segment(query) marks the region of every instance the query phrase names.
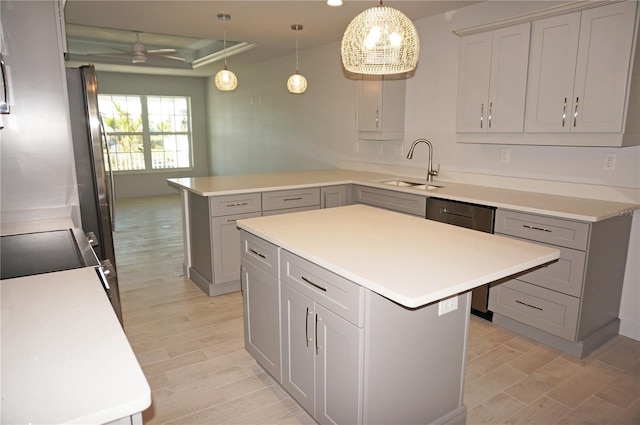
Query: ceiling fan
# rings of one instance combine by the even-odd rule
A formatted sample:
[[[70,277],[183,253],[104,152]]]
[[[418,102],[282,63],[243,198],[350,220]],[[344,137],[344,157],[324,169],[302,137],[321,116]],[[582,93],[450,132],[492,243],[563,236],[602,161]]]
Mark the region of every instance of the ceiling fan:
[[[177,52],[176,50],[171,48],[161,49],[153,49],[147,50],[144,45],[140,40],[140,34],[143,32],[137,31],[133,31],[136,36],[136,41],[131,45],[131,50],[127,51],[113,48],[119,50],[123,53],[100,53],[95,55],[102,56],[130,56],[132,60],[132,63],[144,63],[149,59],[181,61],[184,63],[185,59],[181,57],[170,55]]]

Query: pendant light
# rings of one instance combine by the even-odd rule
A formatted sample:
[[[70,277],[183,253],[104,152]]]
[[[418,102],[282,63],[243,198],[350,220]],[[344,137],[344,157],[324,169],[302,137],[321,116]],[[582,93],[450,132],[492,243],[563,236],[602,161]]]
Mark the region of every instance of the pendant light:
[[[226,30],[224,30],[224,66],[223,70],[219,71],[215,76],[214,82],[218,90],[223,91],[234,91],[237,87],[237,78],[233,72],[229,70],[227,66],[226,47]],[[229,21],[231,18],[229,14],[221,14],[216,15],[218,19],[224,22]]]
[[[381,0],[378,5],[362,12],[353,19],[345,31],[341,45],[342,62],[346,70],[353,73],[376,75],[398,74],[413,71],[417,64],[420,50],[418,34],[412,22],[401,12],[393,8],[384,6]]]
[[[305,92],[307,88],[307,82],[305,77],[299,74],[298,63],[298,38],[296,35],[296,73],[289,77],[287,83],[287,87],[289,92],[295,94],[301,94]],[[291,29],[295,31],[300,31],[303,29],[303,25],[296,24],[295,25],[291,25]]]

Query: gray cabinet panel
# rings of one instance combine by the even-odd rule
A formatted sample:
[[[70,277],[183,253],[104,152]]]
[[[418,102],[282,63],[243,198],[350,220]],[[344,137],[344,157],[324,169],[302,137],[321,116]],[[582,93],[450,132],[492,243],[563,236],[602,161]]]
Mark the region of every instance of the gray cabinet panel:
[[[489,304],[491,310],[550,333],[572,341],[576,341],[576,333],[580,303],[580,299],[533,285],[515,279],[500,284],[491,288]]]
[[[210,212],[212,217],[254,212],[261,212],[261,198],[260,193],[250,193],[248,194],[238,194],[222,196],[214,196],[209,198]]]
[[[281,361],[279,287],[277,277],[269,274],[249,262],[244,262],[242,270],[242,278],[241,283],[243,291],[244,321],[244,328],[245,348],[257,360],[259,364],[277,380],[281,383]]]
[[[242,214],[220,217],[215,217],[211,219],[213,254],[213,264],[214,286],[225,282],[236,281],[240,280],[240,254],[241,250],[240,237],[240,233],[235,222],[238,220],[255,217],[259,217],[261,213],[255,213]],[[235,291],[239,290],[236,286]]]
[[[395,211],[402,212],[422,217],[426,217],[426,196],[416,195],[371,187],[354,185],[354,201],[358,203],[370,205]]]
[[[314,206],[319,207],[320,203],[320,190],[319,186],[314,188],[296,189],[265,192],[262,193],[262,208],[263,212],[267,211]]]
[[[588,223],[584,222],[579,222],[546,216],[542,216],[506,210],[498,209],[496,213],[495,226],[495,233],[499,233],[518,237],[581,250],[586,250],[587,246],[590,227]]]
[[[321,188],[321,208],[330,208],[348,205],[352,204],[351,195],[352,191],[351,189],[351,185],[337,185],[335,186],[329,186]]]

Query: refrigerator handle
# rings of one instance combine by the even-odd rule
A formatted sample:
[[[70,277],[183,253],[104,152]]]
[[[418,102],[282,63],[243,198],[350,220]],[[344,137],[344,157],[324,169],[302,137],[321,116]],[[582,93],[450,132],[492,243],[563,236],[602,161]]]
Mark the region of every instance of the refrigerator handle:
[[[106,157],[106,161],[108,165],[108,169],[109,183],[110,189],[108,192],[108,196],[109,210],[111,218],[111,230],[115,232],[115,207],[114,203],[115,185],[113,172],[111,168],[110,153],[106,132],[103,119],[101,114],[99,118],[100,124],[100,131]]]
[[[8,79],[7,70],[3,56],[0,53],[0,73],[2,74],[0,84],[1,82],[2,94],[2,99],[0,99],[0,114],[10,114],[9,100],[8,89],[9,91],[8,84]]]

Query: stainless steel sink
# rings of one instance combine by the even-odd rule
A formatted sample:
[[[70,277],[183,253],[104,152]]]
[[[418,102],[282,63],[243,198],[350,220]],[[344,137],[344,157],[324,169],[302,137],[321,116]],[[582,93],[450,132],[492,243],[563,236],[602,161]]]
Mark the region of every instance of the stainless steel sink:
[[[389,180],[381,182],[381,183],[394,186],[403,187],[409,187],[417,189],[432,190],[444,187],[443,186],[431,183],[427,184],[419,182],[415,182],[397,179]]]

